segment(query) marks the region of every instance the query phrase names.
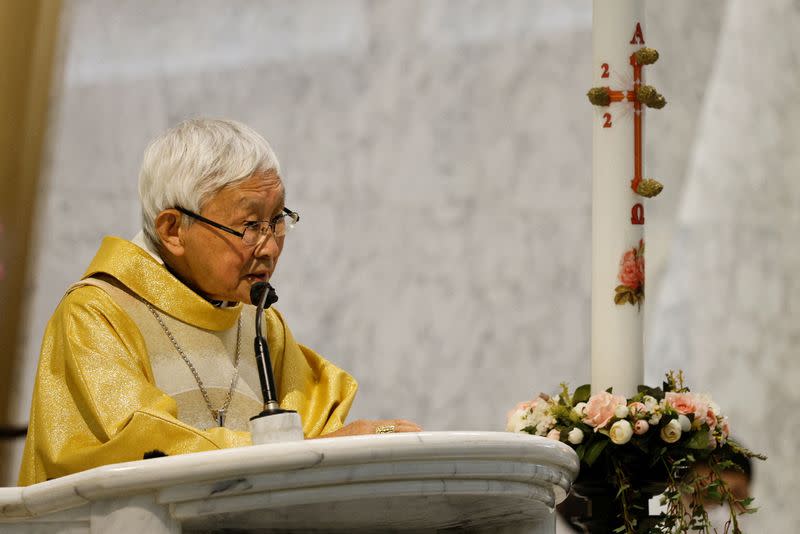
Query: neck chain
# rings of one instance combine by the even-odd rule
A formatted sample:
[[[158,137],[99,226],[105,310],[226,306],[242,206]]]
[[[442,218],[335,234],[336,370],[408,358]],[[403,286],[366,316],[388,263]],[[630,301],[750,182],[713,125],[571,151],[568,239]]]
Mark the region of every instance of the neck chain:
[[[224,427],[225,416],[231,402],[233,392],[235,388],[238,377],[238,371],[240,351],[241,316],[240,314],[238,321],[236,347],[234,362],[234,370],[230,386],[224,403],[222,407],[218,409],[213,408],[207,391],[196,369],[190,359],[182,349],[169,329],[164,322],[160,315],[149,303],[145,302],[147,307],[156,319],[175,348],[189,368],[194,377],[207,406],[212,418],[220,427]]]

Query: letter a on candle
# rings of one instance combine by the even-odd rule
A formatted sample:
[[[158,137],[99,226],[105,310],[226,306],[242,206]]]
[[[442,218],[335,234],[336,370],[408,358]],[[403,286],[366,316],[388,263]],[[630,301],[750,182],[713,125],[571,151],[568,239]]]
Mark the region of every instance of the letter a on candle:
[[[635,31],[633,37],[630,42],[630,44],[645,44],[641,27],[641,23],[637,22]]]

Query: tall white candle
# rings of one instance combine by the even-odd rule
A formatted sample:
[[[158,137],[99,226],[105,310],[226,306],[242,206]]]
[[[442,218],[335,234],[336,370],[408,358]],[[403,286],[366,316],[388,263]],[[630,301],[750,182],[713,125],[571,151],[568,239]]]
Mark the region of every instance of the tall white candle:
[[[635,286],[636,273],[630,271],[630,262],[638,259],[640,242],[643,238],[643,211],[644,199],[632,190],[631,183],[634,178],[634,116],[638,113],[629,99],[634,86],[634,73],[630,56],[644,45],[644,0],[593,0],[593,87],[608,87],[624,100],[605,106],[594,106],[593,141],[592,283],[592,391],[596,392],[612,387],[615,393],[630,396],[643,381],[643,301],[643,278],[638,293]],[[621,274],[621,267],[628,271]],[[643,277],[643,265],[639,262]]]

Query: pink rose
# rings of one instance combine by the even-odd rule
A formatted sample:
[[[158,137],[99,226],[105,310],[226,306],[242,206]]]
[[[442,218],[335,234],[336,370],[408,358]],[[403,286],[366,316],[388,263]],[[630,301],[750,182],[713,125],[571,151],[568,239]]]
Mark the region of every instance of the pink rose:
[[[624,255],[620,263],[619,279],[622,284],[632,289],[637,289],[641,283],[641,278],[635,250],[629,250]]]
[[[643,403],[639,402],[633,402],[628,405],[628,409],[631,416],[635,416],[639,415],[644,416],[647,412],[647,407]]]
[[[613,395],[604,391],[591,396],[585,409],[585,415],[583,422],[595,428],[595,431],[605,427],[613,417],[617,406],[626,406],[626,398],[620,395]]]
[[[560,431],[556,429],[551,429],[546,436],[549,440],[550,439],[558,441],[560,440]]]
[[[698,424],[707,423],[710,429],[716,427],[716,417],[707,399],[698,395],[690,393],[686,393],[666,392],[665,399],[679,414],[688,415],[693,415],[696,423]]]
[[[666,401],[680,414],[688,415],[689,414],[694,414],[697,408],[695,400],[695,396],[690,393],[686,393],[666,392],[665,397]]]

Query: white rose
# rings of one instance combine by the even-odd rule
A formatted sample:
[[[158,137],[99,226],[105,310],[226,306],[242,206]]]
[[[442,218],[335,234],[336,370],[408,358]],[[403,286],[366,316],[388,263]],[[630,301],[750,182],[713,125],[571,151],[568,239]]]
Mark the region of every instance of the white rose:
[[[619,419],[623,419],[627,417],[628,413],[628,407],[625,405],[619,405],[615,408],[614,415]]]
[[[539,422],[535,425],[536,429],[536,434],[543,436],[547,434],[550,429],[552,429],[556,422],[554,418],[549,416],[545,416],[539,420]]]
[[[612,425],[609,433],[609,437],[614,444],[621,445],[629,442],[633,434],[633,430],[631,424],[626,420],[619,420]]]
[[[553,428],[556,422],[555,418],[550,413],[550,408],[548,402],[538,402],[531,410],[528,419],[529,424],[534,427],[536,435],[545,436],[549,430]]]
[[[521,432],[525,428],[531,425],[531,423],[528,418],[529,413],[528,410],[517,410],[508,416],[506,430],[512,432]]]
[[[658,413],[656,413],[651,416],[649,420],[649,424],[652,425],[657,425],[660,421],[662,414]]]
[[[682,433],[680,423],[675,419],[671,419],[661,430],[660,435],[663,441],[667,443],[673,443],[677,442],[680,438]]]
[[[688,417],[682,414],[679,414],[678,419],[680,426],[682,432],[688,432],[691,428],[691,422]]]
[[[582,430],[576,427],[568,433],[568,441],[573,444],[577,445],[581,443],[584,438],[584,434]]]
[[[573,407],[573,412],[577,415],[582,418],[585,414],[585,409],[588,403],[584,402],[580,402]]]
[[[642,401],[646,408],[649,413],[655,411],[658,406],[658,401],[652,396],[647,395],[643,397]]]

